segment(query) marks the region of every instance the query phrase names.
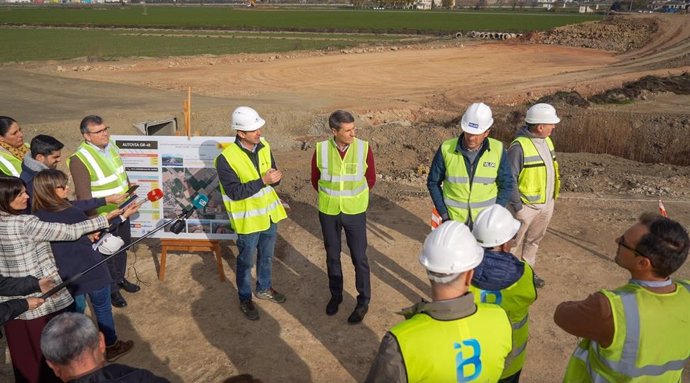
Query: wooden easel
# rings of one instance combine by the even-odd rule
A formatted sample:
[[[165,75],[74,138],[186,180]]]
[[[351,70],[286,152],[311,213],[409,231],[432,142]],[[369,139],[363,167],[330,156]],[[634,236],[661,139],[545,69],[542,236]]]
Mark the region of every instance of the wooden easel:
[[[159,276],[159,281],[164,281],[166,270],[167,251],[188,251],[186,252],[202,251],[215,253],[219,278],[221,282],[225,280],[225,276],[222,263],[220,243],[218,240],[207,240],[185,239],[161,239],[161,254]]]

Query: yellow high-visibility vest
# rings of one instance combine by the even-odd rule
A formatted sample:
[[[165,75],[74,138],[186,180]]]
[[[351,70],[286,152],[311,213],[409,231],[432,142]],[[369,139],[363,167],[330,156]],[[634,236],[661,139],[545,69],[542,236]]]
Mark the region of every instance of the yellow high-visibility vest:
[[[8,151],[0,148],[0,173],[4,174],[8,176],[13,176],[19,178],[21,174],[22,170],[22,159],[18,159]],[[29,145],[25,143],[24,146],[29,147]]]
[[[276,223],[286,218],[287,215],[277,194],[271,185],[267,185],[250,197],[237,201],[230,199],[223,187],[219,182],[225,208],[234,231],[238,234],[249,234],[267,230],[270,226],[271,222]],[[270,146],[262,137],[263,148],[258,149],[259,173],[250,158],[237,144],[232,144],[226,147],[221,154],[235,172],[243,184],[261,178],[271,167],[271,157]]]
[[[119,193],[125,193],[129,186],[124,166],[118,152],[118,148],[112,140],[106,149],[109,153],[110,158],[104,157],[94,146],[83,141],[77,149],[75,153],[68,158],[67,162],[68,166],[73,157],[77,157],[84,165],[89,172],[91,193],[93,198],[100,198]],[[98,214],[105,214],[118,208],[116,204],[109,204],[97,209]]]
[[[629,284],[612,291],[604,290],[600,291],[608,298],[611,305],[615,329],[612,344],[605,348],[594,341],[586,339],[582,340],[571,357],[563,381],[568,383],[581,382],[627,382],[654,383],[680,382],[683,368],[690,359],[690,332],[687,327],[690,316],[690,281],[675,281],[676,291],[668,294],[658,294],[637,285]]]
[[[465,160],[461,152],[456,152],[459,137],[445,141],[441,146],[441,152],[445,164],[446,172],[442,187],[444,200],[448,211],[449,218],[459,222],[466,223],[470,217],[473,222],[479,213],[486,208],[495,204],[498,192],[496,181],[503,153],[503,144],[499,141],[488,138],[489,146],[477,161],[477,167],[471,182],[469,172],[466,167]]]
[[[496,291],[483,290],[472,285],[470,286],[470,290],[474,295],[476,303],[494,304],[498,305],[505,310],[508,317],[511,323],[513,340],[512,349],[511,353],[506,361],[506,365],[501,378],[506,378],[515,374],[523,368],[525,360],[526,354],[525,350],[527,343],[529,331],[528,318],[528,311],[530,306],[536,301],[537,295],[536,288],[534,284],[534,274],[532,269],[524,260],[524,272],[520,279],[510,286],[506,288]]]
[[[318,199],[319,211],[328,215],[337,215],[343,213],[352,215],[365,212],[368,208],[369,196],[368,184],[365,176],[368,166],[366,162],[368,151],[368,145],[366,141],[355,138],[348,148],[342,160],[333,138],[316,144],[316,163],[320,173],[320,178],[318,182]]]
[[[545,204],[547,199],[546,193],[547,187],[547,173],[546,166],[544,162],[531,139],[525,136],[521,136],[512,141],[511,145],[520,145],[523,152],[523,164],[522,169],[518,177],[518,187],[520,194],[521,202],[529,204]],[[557,161],[553,143],[550,137],[545,138],[548,147],[551,153],[554,170],[554,187],[553,198],[557,199],[560,189],[560,181],[559,166]]]
[[[442,321],[434,319],[424,313],[420,313],[394,327],[390,331],[398,341],[407,374],[408,382],[457,382],[494,383],[498,381],[503,371],[505,360],[511,349],[511,327],[504,310],[497,306],[479,303],[475,313],[467,317],[456,320]]]

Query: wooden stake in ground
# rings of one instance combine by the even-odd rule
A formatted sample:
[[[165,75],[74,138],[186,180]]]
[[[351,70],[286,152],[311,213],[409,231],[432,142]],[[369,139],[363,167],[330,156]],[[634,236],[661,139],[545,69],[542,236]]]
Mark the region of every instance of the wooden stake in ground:
[[[185,127],[185,131],[188,139],[191,139],[191,87],[188,87],[188,92],[187,97],[185,101],[183,101],[183,111]]]

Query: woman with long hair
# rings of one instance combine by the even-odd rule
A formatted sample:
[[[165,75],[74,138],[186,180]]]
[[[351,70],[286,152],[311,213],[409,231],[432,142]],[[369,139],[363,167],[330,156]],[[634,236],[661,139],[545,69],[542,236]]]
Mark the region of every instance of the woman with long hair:
[[[70,202],[68,198],[68,176],[58,169],[46,169],[36,174],[33,181],[34,192],[32,202],[32,211],[41,221],[72,224],[88,220],[86,212],[116,201],[121,195]],[[133,342],[119,340],[115,329],[110,296],[110,287],[112,280],[106,264],[104,263],[67,287],[76,302],[75,311],[83,313],[86,305],[85,300],[86,294],[90,299],[99,329],[104,334],[106,346],[106,359],[111,362],[133,349]],[[51,242],[51,247],[60,276],[64,281],[99,262],[103,257],[93,246],[93,241],[97,239],[92,235],[84,235],[75,241],[61,241]],[[136,204],[130,204],[121,215],[112,220],[111,225],[120,225],[139,209]],[[123,254],[116,256],[127,256]]]
[[[0,176],[0,275],[7,277],[22,277],[29,275],[39,278],[52,277],[58,285],[61,281],[50,246],[50,241],[73,241],[85,234],[108,227],[108,217],[102,216],[71,225],[43,222],[35,216],[20,213],[27,208],[28,195],[23,181],[16,177]],[[46,363],[40,349],[40,335],[43,328],[49,320],[69,306],[74,301],[68,291],[63,289],[49,298],[40,306],[24,313],[5,324],[7,342],[13,365],[16,382],[60,382]],[[0,296],[0,303],[17,297]],[[123,211],[116,211],[110,214],[111,218],[119,215]],[[38,297],[41,293],[35,293],[30,296]]]
[[[24,136],[17,121],[10,117],[6,116],[0,116],[0,174],[11,176],[20,177],[22,170],[22,162],[27,153],[29,153],[29,147],[24,141]]]

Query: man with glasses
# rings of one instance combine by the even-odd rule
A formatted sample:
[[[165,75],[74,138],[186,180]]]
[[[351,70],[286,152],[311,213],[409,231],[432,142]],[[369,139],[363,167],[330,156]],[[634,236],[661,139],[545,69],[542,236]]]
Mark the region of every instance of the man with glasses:
[[[618,239],[615,263],[629,272],[631,276],[629,283],[614,290],[602,290],[581,301],[563,302],[557,307],[554,317],[555,323],[565,331],[582,339],[571,358],[566,371],[564,382],[639,382],[680,382],[683,368],[689,360],[690,350],[690,332],[687,327],[690,316],[690,280],[673,280],[669,277],[680,268],[686,260],[690,242],[687,232],[681,224],[667,218],[652,214],[645,214]]]
[[[88,115],[80,122],[80,131],[84,139],[73,155],[69,157],[68,164],[75,187],[76,199],[82,200],[124,193],[128,190],[129,182],[116,145],[110,138],[109,128],[100,116]],[[139,286],[128,281],[125,277],[127,265],[127,258],[125,254],[120,256],[111,257],[107,262],[113,282],[111,289],[111,302],[114,307],[124,307],[128,304],[120,292],[121,288],[130,293],[134,293],[140,290]],[[119,225],[117,234],[124,242],[125,246],[131,244],[131,229],[129,224]],[[108,204],[94,212],[98,214],[105,214],[117,208],[117,204]]]

